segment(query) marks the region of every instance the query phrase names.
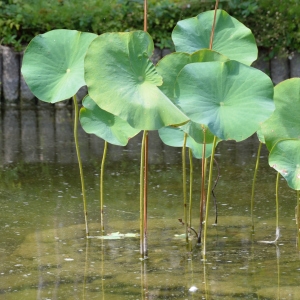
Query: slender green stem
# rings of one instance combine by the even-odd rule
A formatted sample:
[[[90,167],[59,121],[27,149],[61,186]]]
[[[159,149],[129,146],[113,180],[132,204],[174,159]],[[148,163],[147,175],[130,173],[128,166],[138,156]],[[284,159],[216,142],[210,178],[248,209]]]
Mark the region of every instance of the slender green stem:
[[[184,213],[184,222],[186,239],[187,243],[188,241],[188,233],[187,214],[187,198],[186,179],[186,147],[187,133],[184,133],[184,138],[182,150],[182,162],[183,180],[183,195]]]
[[[278,198],[279,182],[280,174],[281,173],[277,172],[276,181],[276,233],[279,228],[279,203],[278,199],[279,197]]]
[[[147,243],[148,245],[147,232],[147,223],[148,225],[147,218],[148,198],[148,136],[148,131],[145,131],[145,137],[144,156],[144,240],[144,255],[147,256],[148,254]]]
[[[101,222],[100,220],[101,227],[101,231],[104,232],[104,188],[103,183],[104,173],[104,169],[107,152],[108,143],[105,140],[104,147],[102,161],[101,165],[100,180],[100,208]]]
[[[262,144],[260,141],[257,154],[255,169],[254,176],[252,184],[251,204],[251,211],[252,229],[253,234],[254,232],[254,216],[253,212],[254,208],[254,202],[255,186],[257,175],[258,170],[259,166],[260,155],[261,151]]]
[[[213,42],[215,29],[216,19],[216,15],[219,2],[219,0],[216,0],[214,15],[214,18],[212,28],[210,39],[209,49],[212,50],[213,46]]]
[[[86,237],[90,236],[89,235],[88,225],[87,218],[87,210],[86,199],[85,188],[83,172],[82,164],[78,140],[78,127],[79,111],[76,94],[73,96],[74,110],[75,108],[74,118],[74,137],[76,150],[78,163],[80,172],[81,185],[82,189],[83,204],[84,210],[85,224],[86,230]]]
[[[145,147],[146,131],[144,131],[143,136],[141,150],[141,154],[140,173],[140,250],[141,258],[144,259],[144,254],[145,256],[144,249],[144,200],[144,175],[145,155]]]
[[[189,226],[191,229],[192,225],[192,205],[193,187],[193,157],[192,153],[191,148],[189,148],[189,152],[190,170],[190,184],[189,201]]]
[[[213,176],[213,168],[215,151],[217,139],[217,137],[215,136],[213,141],[212,154],[211,152],[210,165],[209,173],[208,186],[207,191],[208,191],[207,195],[206,206],[205,221],[204,225],[203,250],[203,256],[205,260],[206,252],[206,244],[208,220],[209,204],[211,196],[211,191],[213,182],[212,174]]]
[[[202,152],[201,175],[201,189],[200,208],[200,218],[199,225],[198,244],[202,243],[201,242],[203,225],[204,214],[206,203],[205,183],[206,175],[206,130],[203,130],[203,147]]]
[[[296,215],[296,219],[298,234],[298,249],[300,249],[300,194],[299,190],[295,191],[297,192],[297,202]]]
[[[144,31],[147,32],[147,28],[148,26],[147,22],[148,6],[147,0],[144,0]]]

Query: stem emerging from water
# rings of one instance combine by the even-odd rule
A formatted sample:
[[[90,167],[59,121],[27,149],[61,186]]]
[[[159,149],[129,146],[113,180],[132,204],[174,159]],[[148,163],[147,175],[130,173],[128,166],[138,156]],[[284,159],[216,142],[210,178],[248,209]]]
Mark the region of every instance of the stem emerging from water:
[[[197,243],[200,244],[201,242],[202,235],[203,223],[204,216],[206,204],[205,182],[206,176],[206,130],[204,129],[203,131],[204,137],[202,153],[202,162],[201,175],[202,173],[201,182],[201,189],[200,208],[200,219],[198,239]]]
[[[182,162],[183,180],[183,189],[184,215],[184,220],[185,230],[186,240],[188,243],[188,233],[187,214],[187,199],[186,180],[186,147],[187,133],[184,133],[184,138],[182,150]]]
[[[202,161],[202,175],[201,190],[201,194],[200,215],[200,222],[199,227],[198,244],[202,243],[201,242],[202,235],[203,221],[203,217],[206,212],[207,209],[206,204],[205,187],[205,183],[206,157],[205,159],[206,153],[205,155],[206,149],[206,145],[205,134],[206,132],[204,128],[204,140],[203,144]],[[213,48],[213,43],[215,28],[216,22],[216,18],[219,1],[220,0],[216,0],[216,2],[214,12],[214,16],[211,33],[210,40],[209,49],[212,50]]]
[[[193,157],[191,148],[189,148],[189,152],[190,170],[190,185],[189,202],[189,226],[191,229],[192,225],[192,204],[193,186]]]
[[[254,216],[253,212],[254,208],[254,200],[255,186],[257,175],[258,170],[259,166],[260,155],[261,151],[262,144],[260,141],[257,154],[255,169],[253,181],[252,186],[251,203],[251,211],[252,229],[252,233],[254,233]]]
[[[141,257],[143,260],[145,255],[144,242],[144,182],[145,156],[145,141],[147,132],[145,131],[144,130],[143,136],[141,150],[141,155],[140,174],[140,251]]]
[[[76,150],[78,163],[79,166],[81,183],[83,200],[84,213],[85,221],[86,233],[86,237],[90,236],[89,235],[88,225],[87,218],[86,196],[85,191],[85,187],[83,173],[82,163],[81,159],[79,146],[78,139],[78,127],[79,111],[78,106],[77,99],[76,95],[73,96],[74,110],[75,108],[74,117],[74,137]]]
[[[298,233],[298,250],[300,250],[300,194],[299,190],[295,191],[297,192],[297,199],[296,216],[296,221]]]
[[[103,206],[104,200],[104,196],[103,198],[104,190],[103,182],[104,174],[104,168],[107,151],[108,144],[105,140],[104,147],[102,161],[101,165],[100,180],[100,208],[101,222],[100,220],[101,227],[101,231],[104,232],[104,204]]]
[[[145,137],[144,156],[144,255],[146,256],[148,255],[147,242],[147,219],[148,195],[148,131],[144,131]]]
[[[208,218],[209,206],[209,202],[211,197],[212,183],[213,167],[215,151],[217,139],[217,137],[215,136],[213,141],[213,145],[212,150],[210,162],[209,176],[208,185],[208,189],[206,205],[205,221],[204,226],[204,235],[203,240],[204,238],[203,247],[203,254],[205,260],[206,250],[206,246],[207,228]]]
[[[277,171],[276,184],[276,238],[279,238],[279,202],[278,198],[279,184],[280,173],[278,172]]]

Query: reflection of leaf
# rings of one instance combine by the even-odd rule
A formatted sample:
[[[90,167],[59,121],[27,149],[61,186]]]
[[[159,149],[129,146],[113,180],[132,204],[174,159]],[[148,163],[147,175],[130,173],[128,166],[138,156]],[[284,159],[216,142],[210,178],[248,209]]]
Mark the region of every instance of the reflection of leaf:
[[[177,83],[175,89],[177,100],[177,104],[192,121],[197,123],[206,125],[214,135],[223,140],[232,139],[238,141],[242,141],[258,130],[261,124],[270,116],[274,109],[273,96],[273,83],[267,75],[260,71],[242,64],[236,61],[220,62],[215,62],[193,63],[185,66],[177,77]]]
[[[120,118],[108,112],[103,110],[88,96],[86,96],[83,101],[83,106],[80,111],[80,121],[83,128],[87,133],[94,134],[99,137],[107,141],[108,143],[123,146],[127,145],[129,139],[136,135],[139,131],[139,129],[135,129],[130,126],[127,122]]]
[[[217,14],[214,38],[213,43],[213,49],[233,60],[249,65],[256,60],[258,51],[254,37],[250,29],[224,11],[218,9]],[[172,38],[175,45],[176,51],[191,53],[204,48],[209,49],[211,31],[214,15],[214,11],[208,11],[198,15],[197,17],[186,19],[178,22],[172,33]]]
[[[29,44],[25,51],[21,70],[25,80],[33,94],[42,101],[53,103],[70,98],[75,95],[79,88],[85,85],[84,76],[84,59],[87,49],[92,41],[98,35],[90,33],[85,33],[74,30],[57,29],[35,37]]]
[[[179,239],[182,240],[180,239],[185,240],[186,238],[186,234],[174,234],[174,238],[177,239]],[[193,235],[189,235],[189,239],[193,239],[194,236]]]
[[[122,234],[119,232],[116,232],[108,234],[105,236],[89,236],[89,238],[94,239],[103,239],[112,240],[116,239],[131,238],[139,237],[139,234],[133,233],[128,233]]]
[[[155,130],[165,126],[184,123],[189,120],[158,87],[163,83],[162,78],[157,72],[149,58],[152,54],[154,47],[152,39],[148,33],[141,31],[133,31],[135,32],[117,33],[106,33],[101,35],[92,42],[87,52],[85,60],[85,78],[91,98],[103,109],[125,120],[134,128],[146,130]]]

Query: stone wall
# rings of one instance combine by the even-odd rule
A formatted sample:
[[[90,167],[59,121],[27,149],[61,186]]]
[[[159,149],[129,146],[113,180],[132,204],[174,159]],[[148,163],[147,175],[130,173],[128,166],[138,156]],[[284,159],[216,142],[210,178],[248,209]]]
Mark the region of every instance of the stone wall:
[[[14,106],[19,105],[23,106],[42,105],[46,104],[37,100],[28,88],[28,87],[23,78],[20,70],[22,63],[23,53],[19,53],[8,47],[4,46],[0,46],[0,105],[5,106]],[[300,77],[300,53],[295,53],[294,55],[287,58],[276,57],[268,61],[265,51],[260,51],[258,60],[252,65],[255,67],[263,71],[271,77],[275,85],[286,79],[294,77]],[[152,57],[152,61],[156,63],[164,56],[170,53],[170,49],[165,49],[161,50],[156,48]],[[83,98],[87,91],[84,86],[77,94],[79,101]],[[63,106],[69,103],[69,100],[55,104],[58,106]]]

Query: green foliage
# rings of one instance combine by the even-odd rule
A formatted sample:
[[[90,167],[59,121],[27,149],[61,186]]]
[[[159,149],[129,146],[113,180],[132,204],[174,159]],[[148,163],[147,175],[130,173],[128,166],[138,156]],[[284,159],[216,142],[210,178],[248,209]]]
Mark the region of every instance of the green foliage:
[[[269,55],[272,57],[277,54],[283,55],[287,56],[290,52],[300,50],[300,30],[299,26],[300,22],[300,4],[298,0],[252,0],[248,1],[232,0],[229,10],[229,13],[241,21],[248,27],[252,29],[257,42],[258,46],[267,48],[270,50]]]
[[[13,46],[19,51],[22,44],[27,44],[35,35],[55,29],[64,28],[96,33],[129,31],[143,28],[143,0],[88,0],[84,1],[76,0],[54,0],[50,1],[38,0],[0,0],[0,40],[2,44]],[[278,53],[286,55],[291,52],[300,49],[300,5],[298,0],[227,0],[220,2],[219,8],[224,9],[252,30],[259,46],[270,49],[270,58]],[[156,46],[162,48],[174,48],[170,37],[172,30],[178,21],[190,17],[195,16],[202,12],[213,8],[215,1],[211,0],[163,0],[159,1],[149,0],[148,19],[148,31],[153,38]]]
[[[143,31],[135,31],[124,33],[107,33],[99,36],[92,42],[87,52],[85,59],[85,79],[91,98],[103,109],[125,120],[134,128],[145,130],[155,130],[165,126],[186,123],[188,119],[161,91],[158,87],[163,84],[162,78],[157,72],[149,58],[154,50],[153,42],[150,35]]]
[[[45,102],[54,103],[67,99],[75,95],[79,88],[85,85],[84,76],[84,57],[87,49],[90,44],[98,35],[87,32],[82,33],[75,30],[58,29],[50,31],[44,34],[36,36],[30,43],[26,49],[24,57],[21,71],[31,91],[36,97]]]

